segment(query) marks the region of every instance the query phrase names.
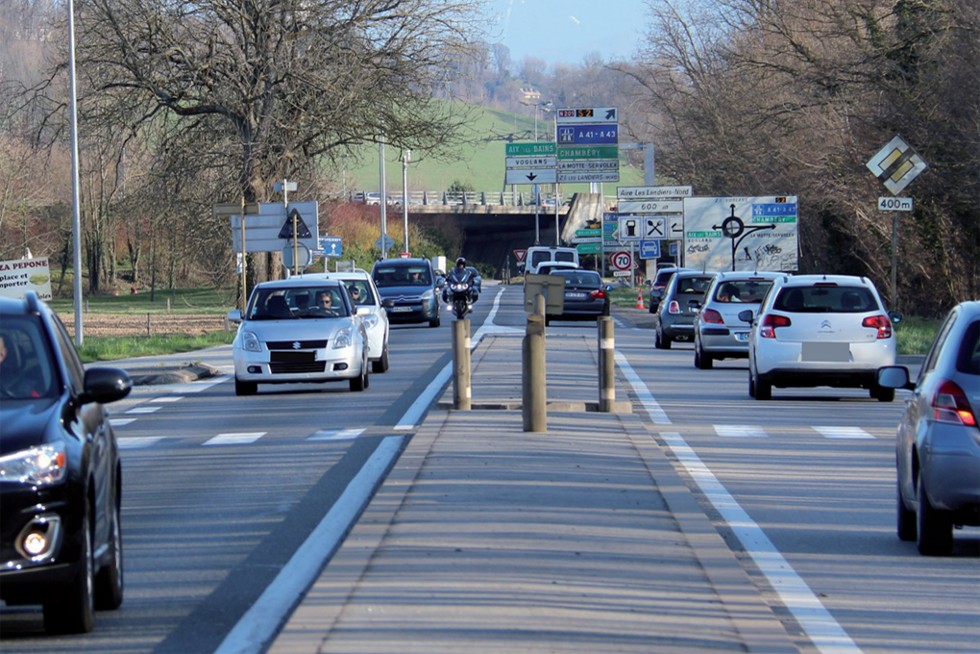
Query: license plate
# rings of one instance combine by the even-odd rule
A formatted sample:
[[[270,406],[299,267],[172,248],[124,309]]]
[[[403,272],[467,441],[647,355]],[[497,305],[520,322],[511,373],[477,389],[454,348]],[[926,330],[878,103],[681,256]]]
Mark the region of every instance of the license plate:
[[[414,310],[412,306],[396,306],[390,308],[390,311],[394,313],[410,312]]]
[[[849,343],[803,342],[801,354],[803,361],[828,362],[847,362],[850,358]]]
[[[566,295],[567,298],[576,300],[583,299],[587,297],[586,293],[582,292],[567,292]]]
[[[274,363],[309,363],[315,361],[316,353],[311,351],[272,351],[270,354],[270,361]]]
[[[737,342],[747,342],[749,337],[749,332],[734,332],[734,336]]]

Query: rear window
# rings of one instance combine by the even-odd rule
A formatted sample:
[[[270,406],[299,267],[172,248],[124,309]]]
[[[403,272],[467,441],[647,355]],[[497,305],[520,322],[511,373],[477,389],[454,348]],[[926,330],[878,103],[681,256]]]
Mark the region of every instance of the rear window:
[[[772,280],[733,280],[720,283],[714,293],[713,300],[723,303],[731,302],[738,303],[759,303],[772,285]]]
[[[694,277],[678,277],[675,292],[683,295],[694,294],[701,295],[705,293],[713,280],[713,276],[698,276]]]
[[[796,287],[785,287],[780,290],[773,304],[774,309],[786,312],[821,313],[860,313],[878,310],[879,308],[874,297],[866,287],[858,287],[830,285],[826,286]]]
[[[563,270],[560,269],[551,271],[551,275],[564,277],[566,285],[574,285],[598,287],[601,285],[601,278],[599,274],[591,271],[571,270]]]
[[[974,321],[967,327],[958,353],[956,367],[959,372],[976,376],[980,374],[980,321]]]

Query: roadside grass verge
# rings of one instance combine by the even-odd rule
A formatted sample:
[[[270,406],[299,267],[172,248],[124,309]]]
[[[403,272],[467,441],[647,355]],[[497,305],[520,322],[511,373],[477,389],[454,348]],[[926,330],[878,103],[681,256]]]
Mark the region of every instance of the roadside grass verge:
[[[193,351],[231,343],[236,333],[221,330],[198,335],[188,335],[180,334],[153,336],[86,337],[79,351],[83,363],[89,363]]]

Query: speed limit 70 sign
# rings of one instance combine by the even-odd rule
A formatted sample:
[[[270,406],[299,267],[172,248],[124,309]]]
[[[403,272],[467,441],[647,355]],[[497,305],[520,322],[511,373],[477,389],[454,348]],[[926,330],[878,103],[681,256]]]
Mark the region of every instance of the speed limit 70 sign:
[[[610,265],[617,270],[626,271],[631,269],[633,265],[633,259],[631,253],[627,251],[617,251],[610,256]]]

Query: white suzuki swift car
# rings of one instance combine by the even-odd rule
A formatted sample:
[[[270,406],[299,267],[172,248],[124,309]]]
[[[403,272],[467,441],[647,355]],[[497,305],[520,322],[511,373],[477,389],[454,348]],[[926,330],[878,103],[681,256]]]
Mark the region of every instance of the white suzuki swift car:
[[[357,309],[362,318],[367,332],[369,355],[373,373],[383,373],[389,369],[389,321],[387,313],[383,306],[380,294],[370,274],[366,271],[358,269],[353,271],[317,273],[307,273],[292,278],[339,280],[346,286]],[[365,314],[365,308],[370,310]]]
[[[753,322],[749,340],[749,395],[760,400],[770,399],[773,387],[809,387],[822,386],[867,388],[872,398],[882,401],[893,401],[894,389],[880,386],[877,382],[877,368],[895,363],[896,339],[892,326],[902,318],[897,314],[888,314],[873,282],[863,277],[836,275],[799,275],[777,277],[753,320],[750,309],[739,315],[740,319]]]

